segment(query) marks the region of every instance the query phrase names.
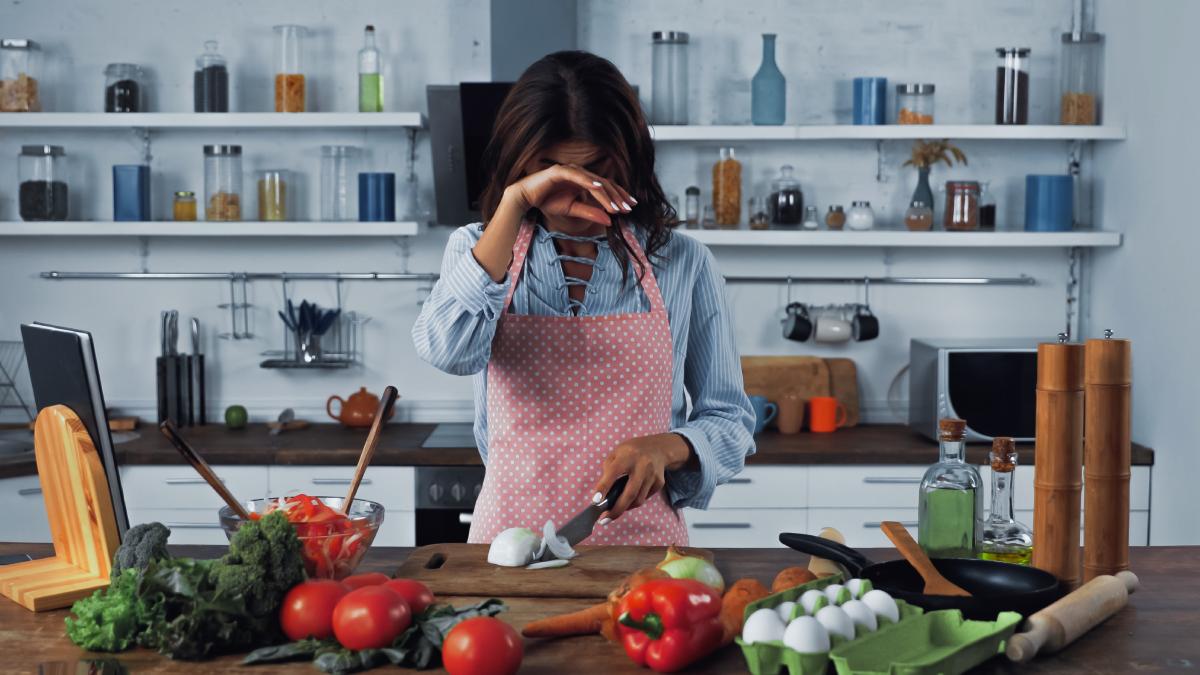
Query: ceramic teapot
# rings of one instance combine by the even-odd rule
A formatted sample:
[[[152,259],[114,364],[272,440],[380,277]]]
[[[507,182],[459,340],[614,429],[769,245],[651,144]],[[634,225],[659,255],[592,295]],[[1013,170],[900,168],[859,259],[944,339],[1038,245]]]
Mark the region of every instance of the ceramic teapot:
[[[380,402],[379,397],[367,391],[366,387],[361,387],[359,391],[351,395],[344,400],[340,396],[334,395],[327,400],[326,410],[330,417],[348,427],[355,428],[362,428],[369,427],[372,423]],[[336,415],[332,409],[332,404],[335,400],[339,402],[339,411]],[[395,411],[394,405],[389,411],[387,419],[391,419]]]

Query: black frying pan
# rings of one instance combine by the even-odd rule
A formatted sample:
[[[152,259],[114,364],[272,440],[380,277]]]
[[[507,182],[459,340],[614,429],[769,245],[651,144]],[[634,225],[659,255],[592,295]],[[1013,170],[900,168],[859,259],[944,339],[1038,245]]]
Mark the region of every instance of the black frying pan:
[[[874,588],[885,591],[894,597],[928,610],[959,609],[967,619],[993,620],[1000,611],[1016,611],[1026,617],[1056,601],[1063,594],[1057,578],[1048,572],[1032,567],[979,559],[950,559],[936,558],[932,561],[937,570],[949,580],[971,593],[971,597],[933,595],[923,594],[924,581],[912,566],[903,559],[874,564],[857,550],[824,538],[805,534],[780,533],[780,543],[796,550],[830,560],[845,566],[852,576],[870,580]]]

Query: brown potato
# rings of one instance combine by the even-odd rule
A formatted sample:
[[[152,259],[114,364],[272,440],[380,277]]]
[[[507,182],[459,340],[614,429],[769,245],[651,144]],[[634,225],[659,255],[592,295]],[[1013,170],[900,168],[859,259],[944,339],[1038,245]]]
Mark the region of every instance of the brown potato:
[[[789,567],[780,571],[776,576],[771,587],[771,592],[775,593],[807,583],[816,579],[816,575],[808,569],[801,567]]]

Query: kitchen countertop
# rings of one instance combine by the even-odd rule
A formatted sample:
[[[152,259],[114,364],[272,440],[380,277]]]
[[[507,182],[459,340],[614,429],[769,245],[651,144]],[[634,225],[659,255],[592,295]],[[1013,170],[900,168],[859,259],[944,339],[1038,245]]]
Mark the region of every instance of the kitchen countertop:
[[[998,657],[976,669],[973,673],[1060,673],[1119,674],[1134,672],[1194,671],[1197,661],[1196,633],[1200,628],[1200,614],[1194,606],[1200,595],[1200,547],[1132,547],[1130,564],[1141,580],[1141,589],[1131,597],[1130,606],[1056,655],[1044,656],[1022,667]],[[0,650],[3,672],[39,673],[39,665],[55,664],[41,672],[74,672],[77,661],[86,655],[65,638],[62,623],[66,610],[34,614],[5,599],[0,599]],[[527,640],[521,673],[649,673],[631,663],[621,649],[596,635],[552,641]],[[131,672],[215,672],[233,670],[249,673],[317,673],[309,662],[239,668],[240,656],[235,655],[198,663],[174,662],[146,650],[134,650],[118,656]],[[803,564],[804,556],[786,549],[715,549],[716,563],[728,580],[752,576],[768,583],[779,569],[789,565]],[[533,618],[584,608],[590,600],[551,598],[508,599],[509,610],[498,616],[519,628]],[[747,672],[740,650],[731,645],[685,673],[718,673]],[[359,571],[392,572],[412,549],[384,548],[370,550]],[[0,554],[29,553],[36,556],[50,553],[47,545],[0,544]],[[178,556],[215,557],[224,547],[171,547]],[[872,559],[894,558],[894,550],[867,550]],[[451,602],[465,605],[479,598],[460,597]]]
[[[271,437],[265,424],[254,424],[243,430],[229,430],[219,423],[183,429],[183,434],[210,464],[355,465],[368,430],[347,428],[332,424],[315,424],[303,430],[290,431]],[[937,445],[902,425],[863,425],[826,434],[806,432],[788,436],[769,430],[757,436],[758,452],[747,460],[748,465],[790,465],[931,464],[937,460]],[[475,447],[422,448],[437,424],[397,423],[386,426],[372,463],[376,465],[429,466],[480,465],[480,460]],[[116,446],[119,464],[183,464],[182,458],[152,424],[141,423],[137,430],[138,438]],[[0,478],[35,474],[32,452],[17,456],[0,457]],[[1149,447],[1133,444],[1133,465],[1153,465],[1154,453]],[[976,464],[987,464],[987,444],[973,444],[968,446],[967,459]],[[1018,445],[1022,464],[1031,465],[1034,460],[1033,444]]]

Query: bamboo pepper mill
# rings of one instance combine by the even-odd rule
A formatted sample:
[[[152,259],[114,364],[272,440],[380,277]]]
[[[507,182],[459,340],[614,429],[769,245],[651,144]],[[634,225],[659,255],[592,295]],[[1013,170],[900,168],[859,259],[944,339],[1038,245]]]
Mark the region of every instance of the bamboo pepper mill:
[[[1085,347],[1085,488],[1084,582],[1101,575],[1111,575],[1129,568],[1129,492],[1131,457],[1131,341],[1112,338],[1112,330],[1105,330],[1105,338],[1088,340]]]
[[[1072,590],[1080,584],[1080,549],[1079,545],[1084,411],[1083,344],[1068,343],[1066,334],[1060,334],[1058,343],[1043,343],[1038,346],[1037,371],[1034,485],[1035,490],[1032,565],[1056,575],[1065,589]]]

